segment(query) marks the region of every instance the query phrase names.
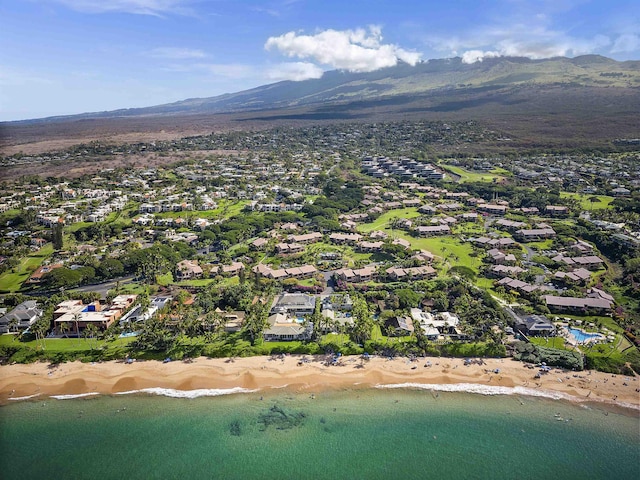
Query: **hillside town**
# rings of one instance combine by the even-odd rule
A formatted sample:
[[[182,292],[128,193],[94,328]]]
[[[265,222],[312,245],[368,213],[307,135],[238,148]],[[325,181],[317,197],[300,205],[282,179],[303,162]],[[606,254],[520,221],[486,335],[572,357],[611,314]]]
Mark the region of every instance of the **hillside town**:
[[[141,155],[182,149],[194,155],[175,164],[136,169],[106,168],[98,173],[70,178],[25,177],[3,184],[1,211],[0,289],[3,295],[0,331],[33,343],[34,356],[47,340],[82,336],[105,346],[116,341],[130,349],[129,356],[150,351],[169,356],[204,354],[215,356],[286,351],[381,352],[506,355],[517,340],[585,355],[591,366],[618,370],[638,360],[633,354],[640,320],[638,305],[640,230],[638,153],[542,155],[498,158],[454,157],[426,158],[423,148],[431,142],[463,143],[498,134],[474,126],[420,123],[279,129],[272,132],[221,134],[172,142],[115,146],[89,145],[36,158],[16,155],[2,159],[4,166],[27,161],[57,161],[77,157]],[[4,351],[16,356],[19,342],[12,342]],[[206,153],[223,148],[229,153]]]

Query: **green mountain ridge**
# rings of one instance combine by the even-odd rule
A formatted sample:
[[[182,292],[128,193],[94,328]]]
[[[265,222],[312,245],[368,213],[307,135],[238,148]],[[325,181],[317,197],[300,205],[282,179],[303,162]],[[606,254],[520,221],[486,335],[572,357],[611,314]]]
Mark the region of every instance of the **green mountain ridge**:
[[[342,71],[328,71],[321,78],[302,81],[284,81],[239,92],[204,98],[192,98],[172,103],[155,106],[23,121],[30,122],[108,118],[232,113],[310,107],[325,108],[347,102],[373,101],[411,96],[424,96],[446,92],[462,96],[493,87],[513,87],[513,91],[523,87],[562,86],[600,88],[633,89],[640,88],[640,61],[629,61],[621,62],[597,55],[587,55],[574,58],[558,57],[540,60],[517,57],[505,57],[491,58],[471,64],[463,63],[460,58],[431,60],[412,66],[405,63],[367,73],[354,73]]]

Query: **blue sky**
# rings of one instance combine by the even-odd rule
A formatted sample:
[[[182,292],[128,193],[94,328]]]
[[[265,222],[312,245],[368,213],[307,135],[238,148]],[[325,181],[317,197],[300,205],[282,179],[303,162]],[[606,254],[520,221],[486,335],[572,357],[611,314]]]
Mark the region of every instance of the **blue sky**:
[[[493,56],[515,55],[539,58],[597,53],[620,60],[640,59],[640,2],[633,0],[455,0],[443,1],[321,0],[0,0],[0,121],[155,105],[189,98],[214,96],[288,79],[318,78],[326,70],[370,71],[394,64],[400,60],[411,63],[423,60],[459,56],[469,63]]]

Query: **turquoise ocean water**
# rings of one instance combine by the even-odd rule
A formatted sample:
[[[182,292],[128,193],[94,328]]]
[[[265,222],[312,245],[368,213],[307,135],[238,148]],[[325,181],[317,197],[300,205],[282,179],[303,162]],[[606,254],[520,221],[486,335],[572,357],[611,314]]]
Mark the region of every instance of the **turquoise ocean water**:
[[[333,392],[294,393],[283,390],[186,399],[147,395],[99,396],[70,400],[36,399],[0,407],[0,477],[6,479],[366,479],[640,479],[640,422],[637,412],[613,412],[597,406],[576,405],[548,399],[519,396],[487,396],[464,393],[398,389],[390,390],[365,389]]]

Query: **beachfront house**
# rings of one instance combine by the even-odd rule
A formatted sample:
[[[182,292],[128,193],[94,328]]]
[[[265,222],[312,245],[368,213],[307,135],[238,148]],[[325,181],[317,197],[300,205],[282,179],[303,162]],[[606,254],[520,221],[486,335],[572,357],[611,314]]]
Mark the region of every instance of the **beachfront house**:
[[[111,304],[104,307],[97,301],[85,306],[81,300],[69,300],[59,303],[53,314],[55,330],[56,334],[63,334],[78,335],[84,331],[89,325],[93,325],[99,330],[104,331],[116,321],[120,319],[134,304],[138,295],[118,295],[113,299]]]
[[[27,329],[37,321],[41,317],[43,312],[38,306],[37,301],[33,300],[29,300],[19,304],[13,309],[0,317],[0,333],[4,333],[15,332]]]
[[[271,308],[271,314],[280,313],[287,314],[298,317],[306,315],[312,314],[315,308],[315,297],[311,295],[300,293],[284,293],[275,298]]]
[[[537,336],[541,335],[548,336],[553,336],[557,333],[555,327],[549,319],[543,315],[531,315],[520,318],[516,323],[516,329],[520,331],[522,334],[530,336]]]
[[[269,316],[267,320],[269,324],[268,328],[264,330],[263,337],[265,341],[283,341],[306,340],[310,339],[313,331],[313,325],[309,323],[304,323],[297,318],[291,317],[285,313],[276,313]]]

